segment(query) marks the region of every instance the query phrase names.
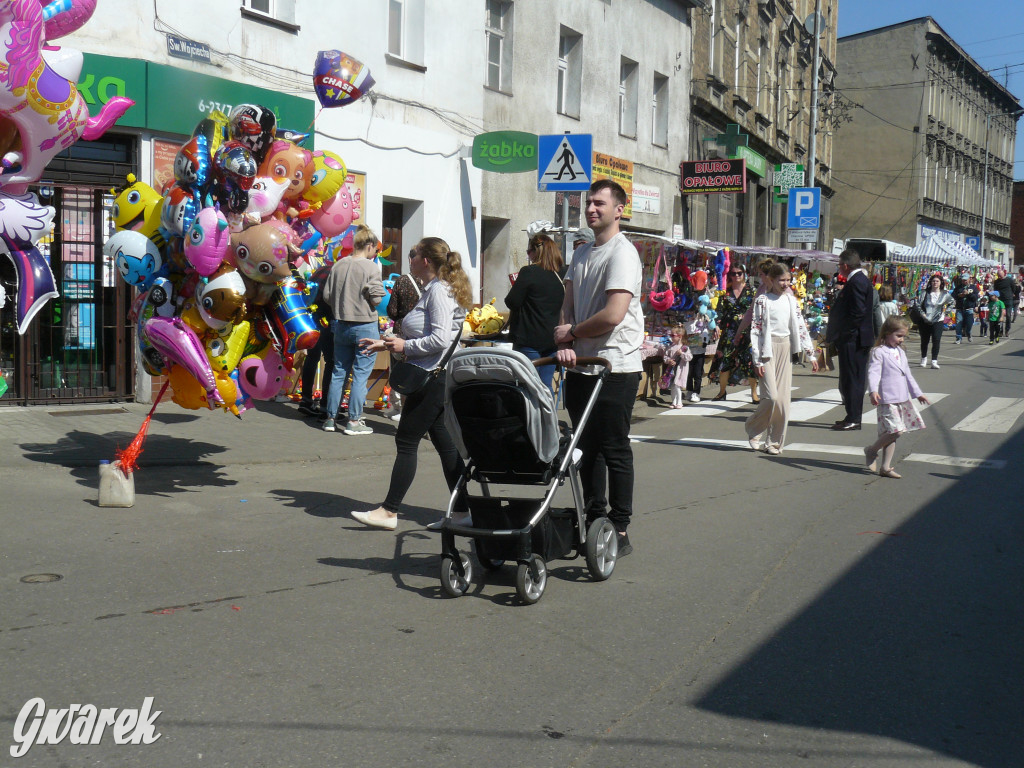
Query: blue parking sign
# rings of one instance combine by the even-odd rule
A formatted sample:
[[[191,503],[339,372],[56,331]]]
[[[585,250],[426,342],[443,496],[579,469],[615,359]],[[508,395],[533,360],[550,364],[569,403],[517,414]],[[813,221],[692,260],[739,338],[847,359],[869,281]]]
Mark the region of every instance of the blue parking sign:
[[[821,190],[817,187],[809,188],[790,188],[788,196],[788,206],[787,229],[818,229],[820,225],[820,208]]]

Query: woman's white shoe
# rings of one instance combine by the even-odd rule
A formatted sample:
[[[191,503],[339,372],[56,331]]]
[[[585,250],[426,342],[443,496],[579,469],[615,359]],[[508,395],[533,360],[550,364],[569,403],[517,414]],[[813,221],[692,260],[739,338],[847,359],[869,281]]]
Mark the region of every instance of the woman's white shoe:
[[[389,530],[396,530],[398,517],[390,514],[385,510],[379,508],[371,511],[353,511],[351,514],[354,519],[368,526],[381,528]]]

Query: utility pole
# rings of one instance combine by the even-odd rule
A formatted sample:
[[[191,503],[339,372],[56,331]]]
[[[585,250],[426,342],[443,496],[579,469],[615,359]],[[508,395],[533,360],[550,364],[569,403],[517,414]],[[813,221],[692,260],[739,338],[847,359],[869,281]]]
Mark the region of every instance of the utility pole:
[[[818,116],[818,98],[820,55],[820,37],[822,30],[819,25],[822,20],[820,12],[821,0],[815,0],[815,6],[813,18],[813,65],[811,94],[808,169],[808,187],[816,187],[816,157],[817,143],[816,139]],[[817,249],[818,243],[805,243],[805,249]],[[820,227],[818,237],[820,241]]]

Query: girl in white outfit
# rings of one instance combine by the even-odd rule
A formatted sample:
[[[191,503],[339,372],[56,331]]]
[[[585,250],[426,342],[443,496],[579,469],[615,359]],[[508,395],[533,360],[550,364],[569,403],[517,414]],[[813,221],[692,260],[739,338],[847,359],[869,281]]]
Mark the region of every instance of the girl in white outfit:
[[[751,328],[752,359],[760,382],[760,403],[745,423],[751,449],[757,451],[764,448],[769,455],[778,455],[783,448],[788,422],[792,383],[792,354],[803,352],[813,354],[813,345],[795,299],[789,291],[791,280],[790,272],[784,264],[776,263],[768,271],[769,288],[767,293],[754,300]],[[815,373],[818,369],[818,363],[812,356],[811,367]]]
[[[665,364],[674,366],[671,388],[672,400],[671,409],[681,409],[683,405],[683,393],[686,388],[689,364],[693,356],[689,348],[684,342],[684,327],[677,324],[670,329],[670,336],[671,344],[664,356]]]

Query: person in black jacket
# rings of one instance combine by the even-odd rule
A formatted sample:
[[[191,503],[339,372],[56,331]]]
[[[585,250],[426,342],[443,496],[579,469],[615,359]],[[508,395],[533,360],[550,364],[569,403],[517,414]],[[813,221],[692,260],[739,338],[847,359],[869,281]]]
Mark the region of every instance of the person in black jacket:
[[[1010,310],[1014,305],[1014,285],[1015,281],[1013,277],[1009,276],[1004,268],[999,268],[998,273],[998,277],[993,284],[993,289],[999,293],[999,297],[1005,306],[1007,311],[1004,314],[1003,320],[1004,324],[1003,336],[1008,337],[1013,318],[1013,314]]]
[[[564,286],[558,274],[562,268],[562,260],[558,247],[548,235],[537,234],[530,238],[527,250],[531,263],[520,270],[514,284],[505,298],[505,303],[510,310],[509,330],[514,350],[521,352],[532,360],[554,355],[557,350],[554,340],[554,329],[557,324],[564,297]],[[541,378],[548,387],[552,386],[555,364],[542,366],[537,370]]]
[[[978,293],[974,283],[968,276],[961,274],[955,278],[955,282],[953,294],[956,304],[957,317],[956,328],[956,339],[955,344],[961,344],[963,337],[966,336],[967,342],[972,343],[972,331],[975,320],[975,312],[978,301]]]
[[[866,273],[862,268],[859,253],[848,248],[839,255],[839,275],[845,279],[845,284],[835,300],[830,310],[826,333],[826,341],[835,344],[838,352],[839,366],[839,389],[846,412],[845,417],[834,424],[831,430],[860,430],[866,384],[868,356],[874,340],[872,302],[873,287]]]

